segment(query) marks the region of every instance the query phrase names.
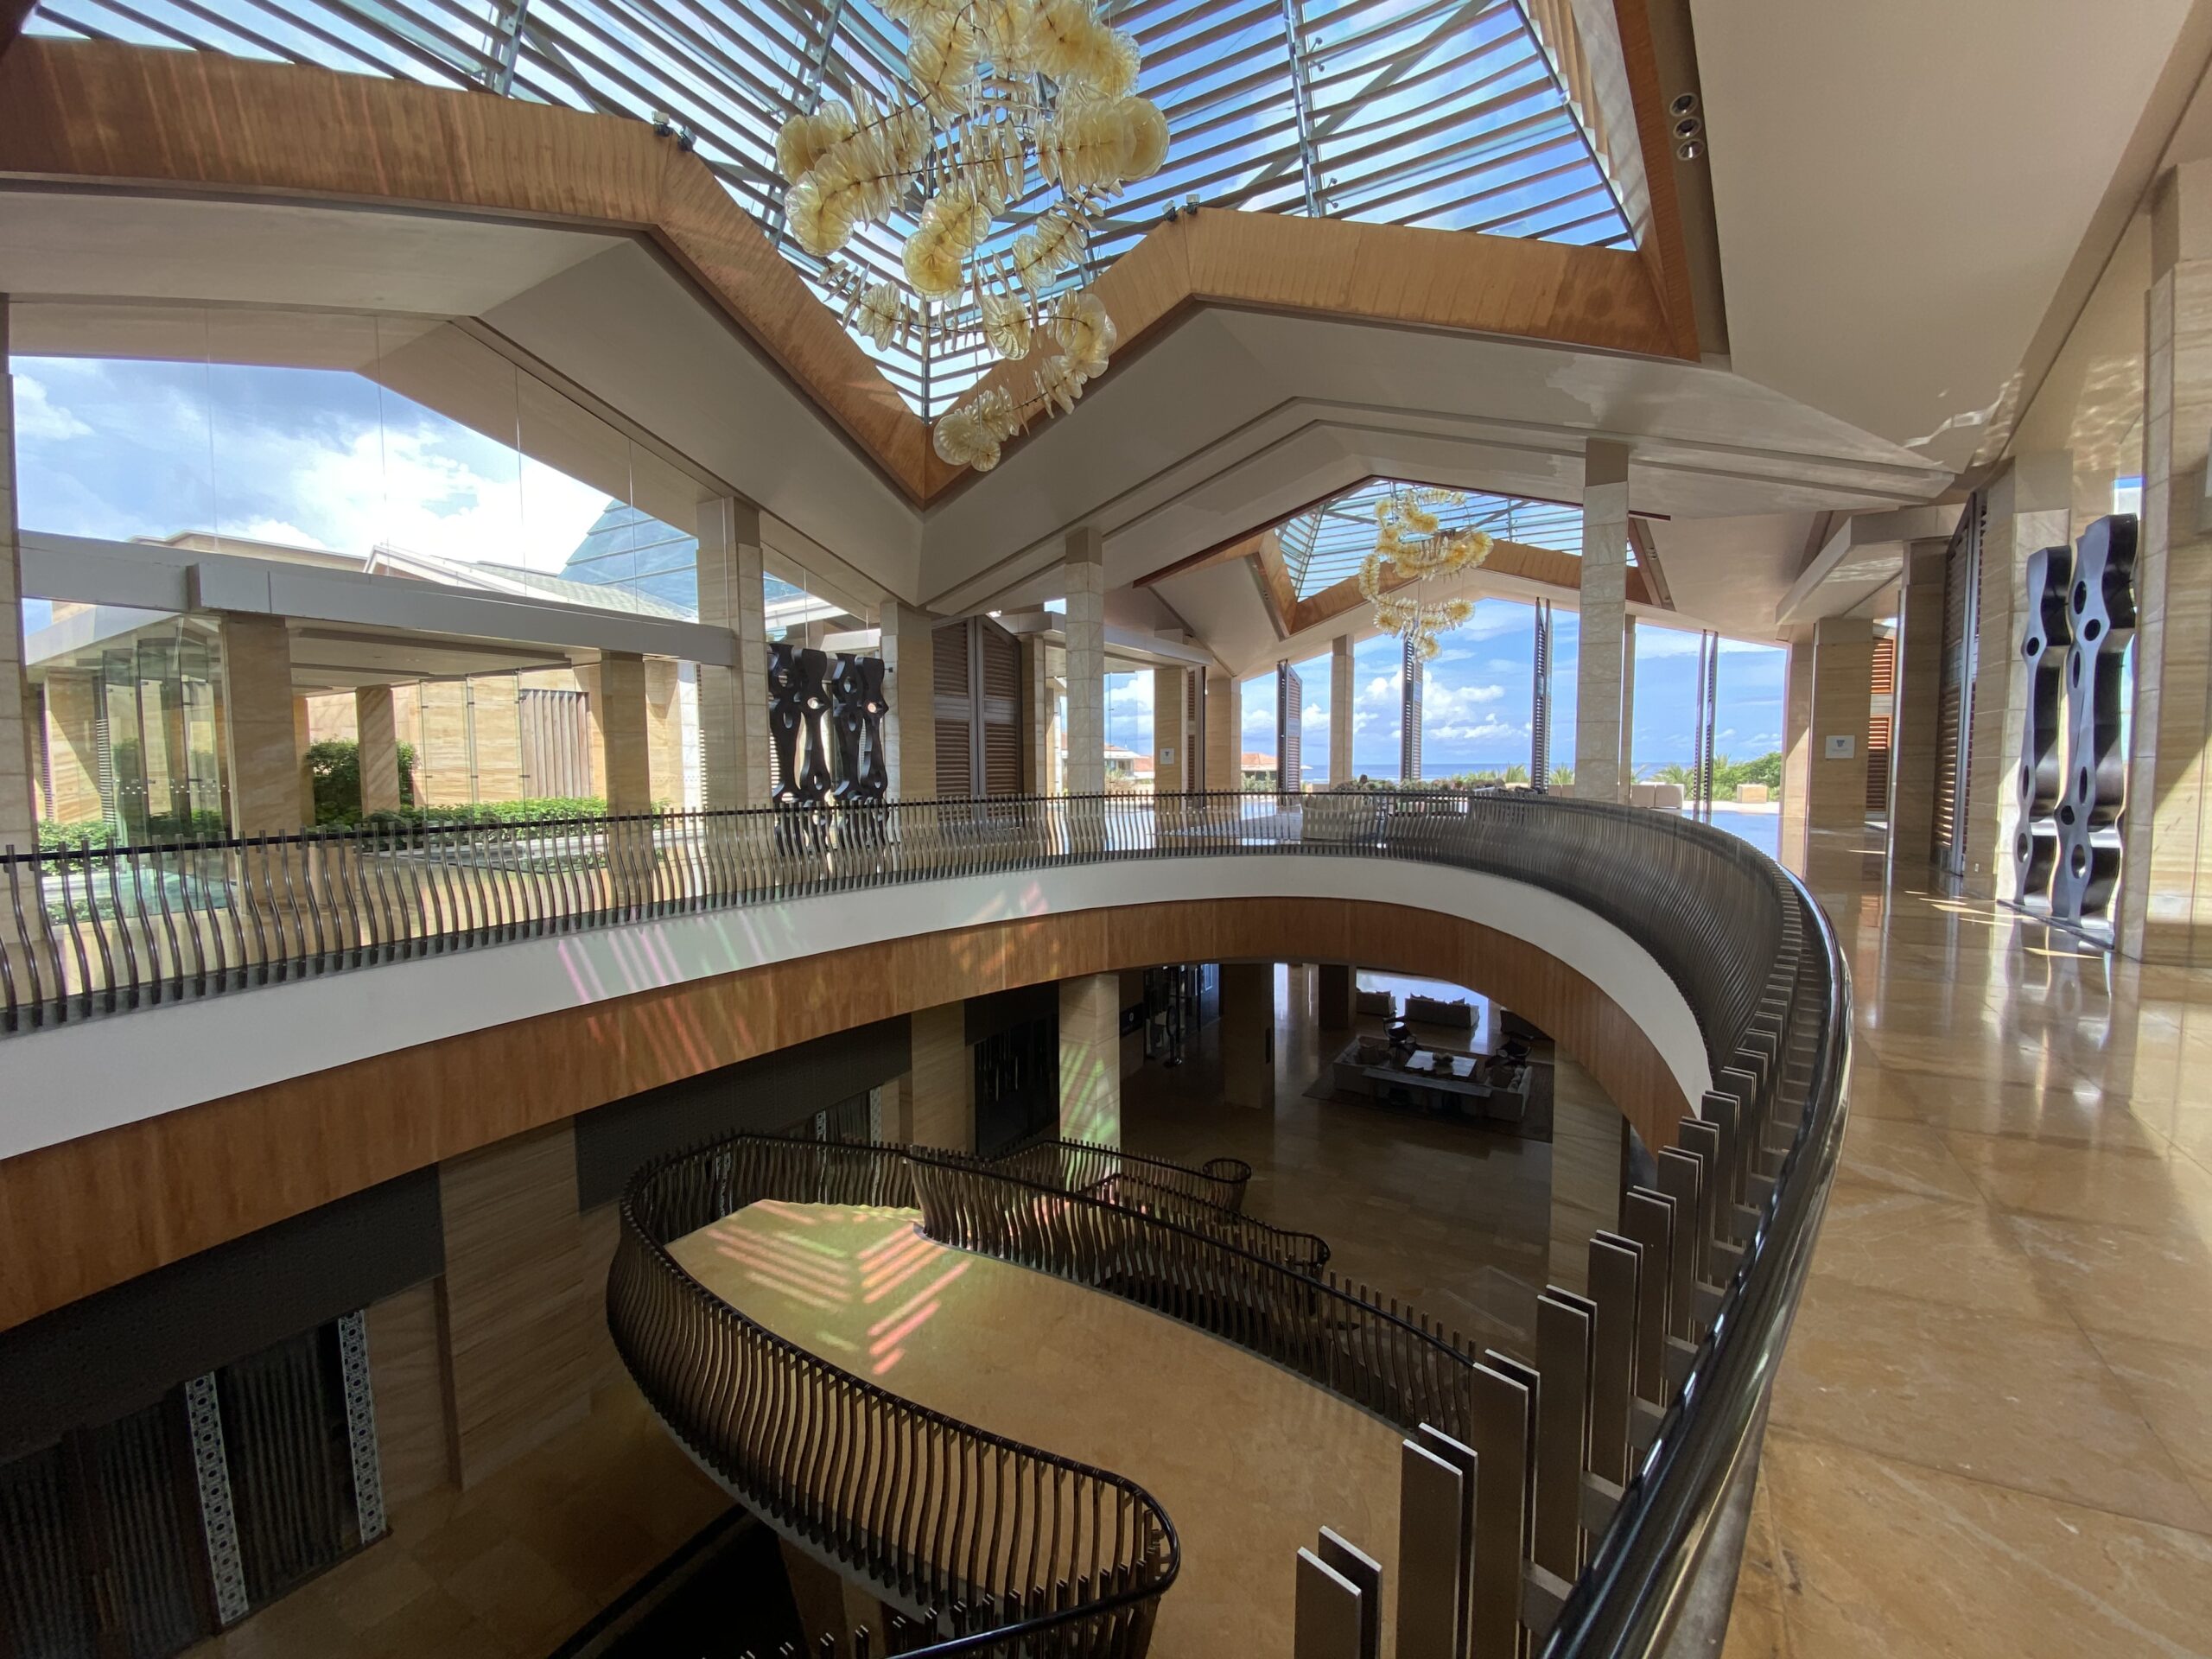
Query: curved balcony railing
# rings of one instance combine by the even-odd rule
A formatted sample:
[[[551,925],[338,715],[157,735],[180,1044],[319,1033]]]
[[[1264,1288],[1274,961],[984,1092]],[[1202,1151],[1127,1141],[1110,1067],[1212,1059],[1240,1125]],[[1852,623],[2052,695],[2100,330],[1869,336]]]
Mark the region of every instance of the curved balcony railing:
[[[911,1207],[911,1166],[902,1148],[746,1137],[650,1165],[628,1184],[607,1294],[609,1325],[621,1357],[671,1432],[745,1503],[786,1535],[871,1582],[907,1615],[899,1650],[995,1659],[1050,1656],[1137,1659],[1146,1651],[1160,1596],[1175,1581],[1180,1557],[1172,1523],[1154,1498],[1126,1478],[981,1430],[914,1404],[781,1338],[709,1293],[674,1260],[668,1245],[756,1201]]]
[[[429,957],[704,911],[908,881],[1160,855],[1290,853],[1404,856],[1481,868],[1576,895],[1620,863],[1617,810],[1513,791],[1486,795],[1111,796],[913,802],[827,811],[770,810],[468,825],[379,825],[326,833],[0,854],[0,1033],[33,1032],[68,1022]],[[1719,857],[1751,869],[1764,860],[1740,842],[1716,849],[1688,826],[1646,814],[1636,854],[1649,860],[1645,882],[1620,884],[1608,912],[1666,964],[1713,1034],[1739,1029],[1757,992],[1743,948],[1772,951],[1781,901],[1755,881],[1738,884],[1745,915],[1705,915],[1687,887]]]
[[[1065,1191],[1083,1192],[1123,1181],[1195,1201],[1216,1211],[1240,1212],[1254,1169],[1245,1160],[1220,1156],[1196,1167],[1084,1141],[1046,1139],[1027,1141],[990,1160],[996,1167]]]

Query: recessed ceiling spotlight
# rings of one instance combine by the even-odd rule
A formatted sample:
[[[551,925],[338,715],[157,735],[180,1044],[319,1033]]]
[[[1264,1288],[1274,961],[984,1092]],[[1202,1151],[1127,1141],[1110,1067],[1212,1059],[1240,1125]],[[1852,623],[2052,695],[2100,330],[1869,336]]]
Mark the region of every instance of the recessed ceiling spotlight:
[[[1699,160],[1704,155],[1705,146],[1700,138],[1690,138],[1678,143],[1675,151],[1678,160],[1688,162]]]
[[[1694,92],[1685,92],[1676,96],[1670,104],[1670,113],[1676,118],[1680,118],[1695,114],[1700,107],[1700,99]]]
[[[1675,137],[1679,140],[1694,139],[1701,135],[1703,129],[1702,120],[1694,115],[1676,121],[1674,129]]]

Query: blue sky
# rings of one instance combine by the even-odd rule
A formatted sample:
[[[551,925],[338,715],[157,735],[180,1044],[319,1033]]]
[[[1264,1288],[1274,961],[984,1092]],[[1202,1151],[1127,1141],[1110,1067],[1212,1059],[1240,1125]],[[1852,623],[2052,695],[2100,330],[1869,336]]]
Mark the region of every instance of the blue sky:
[[[10,361],[15,378],[20,522],[27,528],[118,539],[197,530],[359,554],[381,543],[441,556],[557,571],[607,504],[607,495],[350,372],[203,363],[18,357]]]
[[[1528,764],[1533,659],[1533,607],[1506,600],[1486,599],[1465,626],[1446,636],[1440,654],[1428,666],[1424,690],[1423,761],[1427,774]],[[1689,760],[1694,746],[1697,634],[1639,622],[1633,746],[1638,768]],[[1780,748],[1785,652],[1777,648],[1723,640],[1715,746],[1722,754],[1742,760]],[[1378,636],[1355,647],[1354,772],[1397,776],[1402,700],[1397,643]],[[1552,761],[1573,765],[1580,618],[1557,610],[1554,654]],[[1293,664],[1303,680],[1302,762],[1308,779],[1326,777],[1330,718],[1329,659],[1325,656]],[[1244,748],[1272,755],[1274,750],[1273,675],[1243,682]]]

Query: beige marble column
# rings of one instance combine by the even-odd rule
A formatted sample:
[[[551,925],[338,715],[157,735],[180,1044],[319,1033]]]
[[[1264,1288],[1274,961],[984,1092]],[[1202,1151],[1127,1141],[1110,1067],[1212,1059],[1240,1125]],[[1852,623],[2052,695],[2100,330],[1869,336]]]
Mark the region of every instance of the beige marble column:
[[[354,694],[362,811],[365,814],[397,811],[402,804],[397,716],[392,687],[372,684],[356,687]]]
[[[1573,795],[1580,798],[1611,801],[1620,798],[1620,759],[1623,750],[1629,454],[1625,445],[1592,439],[1585,447]]]
[[[1071,532],[1067,538],[1065,568],[1067,668],[1066,714],[1067,745],[1067,791],[1071,795],[1097,794],[1104,789],[1105,693],[1104,689],[1104,592],[1100,532],[1085,526]]]
[[[1333,785],[1351,783],[1354,776],[1352,751],[1357,692],[1353,636],[1348,633],[1338,636],[1332,641],[1329,758],[1329,782]]]
[[[50,823],[68,823],[102,817],[105,809],[99,788],[98,734],[100,687],[97,676],[86,672],[49,671],[42,683],[46,771],[48,784],[45,816]]]
[[[1785,866],[1802,874],[1805,868],[1807,813],[1811,771],[1815,651],[1811,628],[1804,628],[1790,643],[1787,664],[1778,858]]]
[[[1972,767],[1967,791],[1964,884],[1973,894],[2009,899],[2015,896],[2015,872],[2012,848],[2018,817],[2015,780],[2021,757],[2021,732],[2030,677],[2020,651],[2024,567],[2029,556],[2044,547],[2071,543],[2072,487],[2070,455],[2056,452],[2016,457],[1991,486],[1982,540],[1973,715]]]
[[[910,1018],[910,1069],[899,1081],[895,1105],[896,1139],[918,1145],[973,1152],[976,1142],[973,1055],[965,1040],[965,1002],[957,1001],[915,1012]]]
[[[1059,982],[1059,1135],[1064,1138],[1115,1147],[1121,1145],[1121,975],[1110,972],[1065,980]]]
[[[1210,792],[1235,792],[1242,788],[1241,756],[1241,693],[1236,680],[1228,673],[1208,669],[1205,677],[1204,719],[1205,734],[1203,787]]]
[[[645,662],[641,654],[605,651],[595,667],[578,671],[587,694],[591,728],[599,750],[608,813],[620,816],[649,813],[652,806],[651,758]]]
[[[307,762],[307,753],[312,743],[310,711],[305,696],[295,696],[292,701],[292,710],[295,752],[299,757],[295,776],[299,812],[298,826],[311,826],[315,822],[315,805],[311,773]]]
[[[1051,793],[1056,734],[1053,724],[1054,692],[1049,671],[1049,647],[1039,635],[1024,635],[1019,641],[1022,694],[1022,788],[1024,794],[1035,796]]]
[[[1820,619],[1815,627],[1806,826],[1815,847],[1824,834],[1862,837],[1866,828],[1866,745],[1871,712],[1872,670],[1874,645],[1872,623],[1865,618],[1838,617]],[[1847,743],[1848,753],[1830,753]]]
[[[1188,762],[1184,696],[1187,673],[1183,668],[1154,668],[1154,753],[1155,795],[1179,794],[1185,791]]]
[[[1275,1046],[1274,964],[1270,963],[1226,963],[1220,969],[1220,1043],[1223,1063],[1223,1098],[1231,1105],[1272,1112],[1274,1107]]]
[[[9,373],[9,300],[0,294],[0,849],[13,847],[28,851],[36,847],[33,779],[35,775],[32,702],[24,661],[22,597],[20,582],[12,378]]]
[[[1945,541],[1923,541],[1908,544],[1899,588],[1896,683],[1892,717],[1888,848],[1892,866],[1900,872],[1916,873],[1929,863],[1933,855],[1933,807],[1937,769],[1939,709],[1945,593]]]
[[[2197,965],[2212,959],[2212,881],[2205,869],[2207,751],[2212,744],[2212,537],[2196,529],[2212,420],[2212,162],[2196,162],[2168,171],[2155,185],[2152,200],[2152,282],[2145,301],[2145,391],[2143,425],[2144,486],[2136,577],[2138,626],[2123,865],[2114,915],[2121,951],[2152,963]]]
[[[766,661],[762,555],[758,508],[733,498],[717,498],[702,504],[698,514],[698,572],[700,621],[707,626],[728,629],[735,638],[736,662],[733,666],[702,664],[697,667],[702,781],[705,803],[709,810],[740,809],[766,804],[769,794],[770,755],[766,715]],[[680,786],[670,798],[681,799]]]
[[[257,613],[225,613],[222,618],[222,646],[232,832],[245,836],[296,832],[304,826],[301,810],[304,756],[295,705],[289,632],[283,618]]]
[[[882,608],[881,649],[887,669],[887,759],[891,800],[925,800],[936,798],[935,691],[933,679],[932,616],[902,601],[887,599]]]

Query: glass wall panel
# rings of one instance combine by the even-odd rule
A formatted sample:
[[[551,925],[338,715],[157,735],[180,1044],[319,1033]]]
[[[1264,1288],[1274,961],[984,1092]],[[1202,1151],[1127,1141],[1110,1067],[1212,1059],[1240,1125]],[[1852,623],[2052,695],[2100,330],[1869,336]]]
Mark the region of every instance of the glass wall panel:
[[[1242,722],[1239,769],[1243,787],[1275,787],[1276,739],[1276,673],[1273,669],[1239,683]]]
[[[1105,674],[1105,777],[1108,790],[1151,792],[1154,784],[1154,688],[1153,671],[1147,667],[1138,669],[1113,669]]]
[[[1534,609],[1527,604],[1492,598],[1478,601],[1468,623],[1441,638],[1440,654],[1427,665],[1423,700],[1422,759],[1426,781],[1457,780],[1468,785],[1526,781],[1528,775],[1534,677]]]
[[[1399,777],[1402,699],[1402,646],[1398,639],[1386,635],[1359,641],[1354,651],[1355,712],[1352,751],[1354,777],[1395,782]]]

